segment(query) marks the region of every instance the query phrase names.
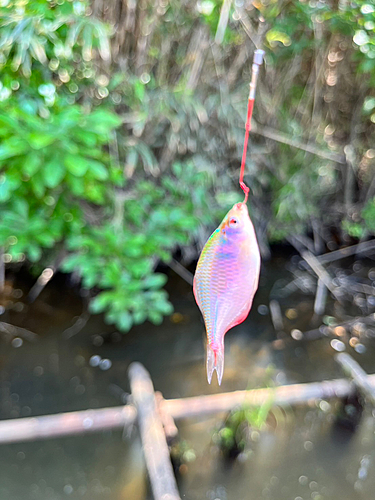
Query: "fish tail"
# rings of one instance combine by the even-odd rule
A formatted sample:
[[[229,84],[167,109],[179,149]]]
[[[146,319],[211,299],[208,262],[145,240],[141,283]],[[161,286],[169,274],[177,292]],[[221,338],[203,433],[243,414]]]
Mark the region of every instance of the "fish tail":
[[[208,383],[211,384],[212,376],[214,371],[216,370],[219,385],[221,385],[224,367],[224,345],[217,347],[212,347],[207,344],[207,375]]]

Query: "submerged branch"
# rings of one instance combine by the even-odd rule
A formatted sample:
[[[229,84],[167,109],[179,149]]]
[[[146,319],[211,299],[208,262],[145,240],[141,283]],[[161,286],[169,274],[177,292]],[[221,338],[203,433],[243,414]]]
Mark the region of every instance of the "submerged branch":
[[[84,311],[78,318],[74,323],[73,325],[64,330],[62,334],[64,338],[69,339],[79,333],[84,327],[89,319],[91,315],[88,311]]]
[[[31,331],[21,327],[16,326],[12,324],[4,322],[0,322],[0,332],[10,336],[13,337],[19,337],[26,340],[33,342],[37,340],[38,340],[39,336],[35,333]]]
[[[27,297],[28,301],[32,303],[35,301],[45,287],[53,277],[56,272],[61,266],[64,259],[66,255],[66,250],[61,250],[52,264],[46,267],[38,278],[36,282],[31,289]]]
[[[194,275],[183,266],[177,261],[177,260],[173,259],[171,261],[166,264],[170,267],[170,268],[190,285],[194,285],[193,284]]]
[[[361,393],[369,398],[372,404],[375,404],[375,387],[370,383],[369,378],[367,374],[362,368],[349,354],[345,353],[340,353],[335,356],[335,359],[339,364],[345,373],[350,376]]]

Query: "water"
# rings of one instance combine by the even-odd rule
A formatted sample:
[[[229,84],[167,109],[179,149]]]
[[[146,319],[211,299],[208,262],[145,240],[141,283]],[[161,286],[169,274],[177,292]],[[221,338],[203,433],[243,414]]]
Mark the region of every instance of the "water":
[[[132,361],[141,361],[150,372],[155,386],[167,399],[263,386],[272,380],[278,384],[315,381],[342,376],[333,359],[334,352],[327,338],[310,342],[292,340],[289,335],[274,332],[268,309],[269,299],[292,280],[289,261],[281,257],[263,265],[260,288],[248,320],[227,335],[225,369],[222,387],[207,384],[204,363],[203,326],[189,286],[172,275],[167,287],[177,311],[159,327],[145,323],[122,336],[95,315],[80,332],[68,339],[64,333],[81,313],[83,301],[77,290],[68,286],[66,277],[60,275],[48,285],[34,304],[27,306],[23,296],[31,284],[12,282],[13,304],[0,319],[32,330],[39,335],[39,341],[1,339],[0,367],[0,418],[5,419],[119,405],[123,403],[129,390],[127,368]],[[235,461],[229,462],[223,459],[218,448],[212,441],[213,432],[221,426],[222,416],[178,422],[180,437],[189,451],[179,469],[179,487],[183,499],[258,500],[337,500],[372,499],[375,485],[375,451],[374,420],[368,406],[355,434],[334,425],[339,402],[328,401],[301,408],[275,409],[263,431],[253,433],[248,447]],[[149,500],[150,496],[137,429],[130,432],[117,431],[1,446],[0,450],[0,499],[5,500],[53,500],[68,499]],[[312,321],[313,297],[309,291],[308,275],[305,292],[298,290],[287,296],[278,296],[284,316],[284,328],[287,333],[293,328],[303,331],[316,326]],[[375,371],[373,338],[363,340],[365,352],[360,354],[346,342],[347,349],[369,373]],[[328,314],[338,316],[340,306],[331,301],[326,309]]]

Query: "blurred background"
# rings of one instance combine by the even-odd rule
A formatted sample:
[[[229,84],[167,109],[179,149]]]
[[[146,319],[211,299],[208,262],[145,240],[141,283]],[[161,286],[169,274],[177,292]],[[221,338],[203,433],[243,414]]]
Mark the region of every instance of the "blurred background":
[[[126,369],[133,360],[141,361],[150,372],[155,386],[167,398],[220,392],[218,386],[206,384],[202,319],[192,296],[191,279],[201,248],[232,204],[243,199],[238,183],[253,53],[256,48],[265,49],[265,61],[260,70],[245,177],[251,189],[249,207],[263,258],[260,285],[249,319],[226,336],[226,363],[222,391],[323,380],[342,376],[333,354],[346,349],[368,373],[374,372],[375,252],[371,240],[375,227],[375,5],[373,1],[225,0],[182,1],[116,0],[69,1],[65,0],[0,0],[0,418],[6,419],[125,404],[129,387]],[[316,400],[306,408],[267,407],[235,411],[227,416],[179,422],[179,441],[171,448],[182,497],[188,499],[356,500],[373,498],[375,482],[375,429],[370,407],[356,398],[352,401]],[[1,446],[0,451],[0,492],[2,500],[107,499],[151,499],[137,430]],[[333,252],[369,240],[367,248],[346,258]],[[307,265],[306,252],[316,258],[321,267]]]

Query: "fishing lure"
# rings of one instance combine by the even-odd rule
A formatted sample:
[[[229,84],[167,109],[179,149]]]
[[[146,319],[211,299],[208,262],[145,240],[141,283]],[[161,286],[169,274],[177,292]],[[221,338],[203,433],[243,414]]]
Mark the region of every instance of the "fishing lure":
[[[219,385],[221,384],[224,367],[224,337],[227,331],[245,320],[250,311],[255,293],[258,287],[260,267],[260,254],[254,228],[249,216],[246,204],[249,190],[243,181],[244,170],[246,158],[248,135],[250,130],[257,78],[264,51],[257,50],[254,55],[246,125],[244,147],[240,175],[240,186],[244,192],[245,198],[243,202],[235,204],[205,244],[198,262],[194,278],[193,287],[194,296],[204,318],[207,336],[207,381],[211,383],[213,373],[216,369]]]

